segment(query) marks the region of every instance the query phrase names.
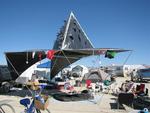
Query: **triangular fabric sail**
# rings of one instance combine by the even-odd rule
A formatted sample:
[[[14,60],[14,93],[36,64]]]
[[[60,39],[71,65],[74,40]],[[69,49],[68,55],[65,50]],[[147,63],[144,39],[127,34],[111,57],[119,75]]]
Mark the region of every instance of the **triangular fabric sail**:
[[[73,13],[71,13],[67,22],[66,23],[66,20],[64,25],[60,30],[60,31],[57,36],[57,38],[54,45],[53,49],[57,49],[55,50],[62,49],[78,49],[93,48],[93,46],[91,42],[86,34],[80,25]]]

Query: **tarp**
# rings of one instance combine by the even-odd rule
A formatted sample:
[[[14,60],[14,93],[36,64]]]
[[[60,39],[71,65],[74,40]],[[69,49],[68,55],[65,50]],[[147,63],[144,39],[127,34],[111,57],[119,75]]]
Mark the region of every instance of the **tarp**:
[[[50,68],[51,64],[51,61],[49,61],[38,65],[37,68]]]

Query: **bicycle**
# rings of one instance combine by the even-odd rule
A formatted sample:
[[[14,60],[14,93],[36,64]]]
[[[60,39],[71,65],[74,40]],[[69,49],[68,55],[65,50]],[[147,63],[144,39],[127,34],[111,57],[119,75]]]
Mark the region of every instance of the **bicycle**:
[[[6,103],[7,102],[3,102],[1,103],[0,104],[0,113],[15,113],[15,111],[13,107],[11,105]]]
[[[44,85],[40,85],[40,92],[36,92],[33,96],[32,94],[32,99],[31,97],[32,101],[31,103],[29,98],[25,98],[20,100],[20,104],[24,106],[25,108],[23,112],[20,113],[50,113],[50,111],[44,106],[43,108],[44,103],[43,100],[44,102],[43,97],[41,99],[41,95],[42,89],[44,89],[45,86]],[[37,106],[36,102],[38,102],[38,104],[42,102],[43,106],[42,104],[42,109]],[[46,106],[48,106],[48,101],[45,102]],[[48,100],[48,97],[47,98]]]

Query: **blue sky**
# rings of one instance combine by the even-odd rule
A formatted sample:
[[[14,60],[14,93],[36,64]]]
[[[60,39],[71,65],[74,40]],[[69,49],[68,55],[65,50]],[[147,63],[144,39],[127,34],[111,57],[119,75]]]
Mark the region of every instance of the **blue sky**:
[[[132,54],[127,63],[130,64],[150,64],[150,30],[150,0],[0,0],[0,60],[0,64],[6,64],[4,52],[9,51],[19,51],[31,49],[51,49],[56,38],[56,35],[62,25],[64,20],[68,18],[70,12],[73,11],[78,20],[92,42],[94,46],[98,48],[108,47],[119,48],[130,49],[134,50]],[[120,64],[124,62],[129,53],[124,53],[117,55],[116,59],[112,60],[115,64]],[[108,62],[111,60],[102,60],[102,64]],[[92,58],[91,62],[95,61],[100,58]],[[83,59],[83,63],[87,62],[87,58]]]

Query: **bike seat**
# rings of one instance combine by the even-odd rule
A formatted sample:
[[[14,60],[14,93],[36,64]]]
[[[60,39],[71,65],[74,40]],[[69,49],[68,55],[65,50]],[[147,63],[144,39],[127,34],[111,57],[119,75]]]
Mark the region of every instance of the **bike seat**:
[[[27,108],[30,103],[30,99],[28,98],[24,98],[26,99],[21,99],[20,102],[20,104],[25,106],[25,108],[26,106]]]

